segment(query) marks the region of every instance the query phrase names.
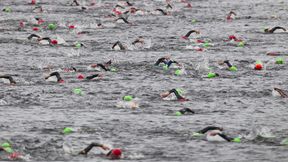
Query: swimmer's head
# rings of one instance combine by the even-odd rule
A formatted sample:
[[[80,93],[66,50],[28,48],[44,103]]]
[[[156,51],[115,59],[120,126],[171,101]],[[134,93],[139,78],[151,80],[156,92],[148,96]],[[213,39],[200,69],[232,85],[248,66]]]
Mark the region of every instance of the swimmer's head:
[[[269,28],[265,28],[264,31],[265,33],[269,32]]]
[[[7,142],[4,143],[0,145],[4,148],[11,147],[11,145]]]
[[[132,101],[133,99],[133,97],[129,95],[125,96],[123,98],[124,101]]]
[[[107,155],[108,156],[112,159],[120,159],[122,154],[122,150],[119,148],[114,148],[116,149],[112,149]]]

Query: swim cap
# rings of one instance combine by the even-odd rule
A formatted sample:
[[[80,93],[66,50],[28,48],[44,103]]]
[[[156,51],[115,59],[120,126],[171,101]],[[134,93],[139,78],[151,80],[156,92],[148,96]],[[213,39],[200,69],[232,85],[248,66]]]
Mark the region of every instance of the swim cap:
[[[74,25],[70,25],[69,28],[70,29],[75,29],[75,26]]]
[[[176,90],[180,95],[184,93],[184,90],[180,88],[177,88]]]
[[[163,70],[168,70],[169,69],[168,65],[164,64],[166,65],[163,65]]]
[[[192,19],[192,23],[196,23],[198,21],[196,19]]]
[[[32,30],[34,31],[38,31],[40,29],[37,27],[33,27]]]
[[[84,75],[82,74],[78,74],[77,77],[79,79],[84,79]]]
[[[238,47],[244,47],[245,46],[245,42],[243,41],[242,41],[238,43]]]
[[[183,72],[179,69],[175,71],[175,75],[181,75],[182,73]]]
[[[78,41],[75,45],[76,48],[81,48],[81,43],[78,43]]]
[[[69,127],[65,127],[62,132],[62,133],[66,135],[72,133],[73,131],[73,129]]]
[[[109,71],[113,72],[117,72],[117,69],[113,67],[109,69],[111,70]]]
[[[207,48],[211,45],[207,42],[205,42],[203,45],[203,47]]]
[[[281,58],[277,58],[275,63],[278,64],[284,64],[284,60]]]
[[[31,4],[33,5],[36,4],[36,0],[31,0]]]
[[[11,7],[6,7],[2,10],[5,12],[12,12],[12,11]]]
[[[262,70],[263,67],[262,64],[256,64],[254,68],[256,70]]]
[[[5,150],[5,151],[9,153],[13,153],[14,151],[11,147],[7,147],[3,149]]]
[[[228,69],[231,71],[237,71],[237,68],[234,66],[233,66]]]
[[[234,35],[230,35],[229,38],[229,40],[237,40],[236,36]]]
[[[58,44],[58,41],[56,40],[51,40],[51,44],[56,45]]]
[[[239,137],[232,139],[232,142],[239,143],[241,142],[241,138]]]
[[[217,76],[215,73],[209,72],[207,76],[209,78],[213,78]]]
[[[178,111],[174,114],[177,116],[181,116],[182,114],[182,113]]]
[[[130,101],[134,98],[130,95],[126,95],[128,96],[124,96],[123,99],[123,100],[128,101]]]
[[[122,153],[121,149],[117,148],[113,149],[112,148],[111,155],[114,159],[115,158],[120,158],[122,154]]]
[[[283,140],[282,140],[280,144],[284,145],[288,145],[288,138],[287,138]]]
[[[11,145],[7,142],[3,143],[1,146],[4,148],[11,147]]]
[[[73,90],[73,94],[74,93],[78,95],[83,95],[83,93],[81,89],[80,88],[76,88]]]
[[[204,135],[204,134],[196,132],[193,132],[192,136],[195,137],[199,137]]]
[[[48,29],[50,30],[54,30],[58,27],[54,24],[52,23],[48,25]]]

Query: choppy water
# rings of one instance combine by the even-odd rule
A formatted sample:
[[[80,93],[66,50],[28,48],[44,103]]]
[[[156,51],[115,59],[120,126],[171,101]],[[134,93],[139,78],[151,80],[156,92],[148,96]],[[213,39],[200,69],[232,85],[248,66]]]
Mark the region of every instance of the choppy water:
[[[83,12],[77,7],[67,6],[68,0],[42,0],[41,4],[46,12],[42,13],[32,13],[34,6],[28,5],[29,0],[0,0],[0,7],[10,6],[14,12],[9,13],[1,12],[0,22],[1,74],[15,74],[16,86],[1,85],[0,128],[0,142],[11,141],[14,149],[26,156],[26,160],[37,161],[106,161],[97,155],[97,149],[86,157],[73,155],[91,142],[100,142],[124,149],[124,161],[200,161],[219,161],[223,162],[238,161],[272,161],[283,162],[288,160],[288,147],[278,145],[287,135],[288,127],[287,122],[288,108],[287,99],[273,97],[271,93],[274,86],[288,90],[288,65],[274,65],[275,57],[267,56],[267,52],[287,53],[287,34],[262,34],[263,27],[288,26],[287,1],[273,0],[236,1],[230,0],[220,0],[192,1],[192,9],[184,8],[183,3],[173,1],[174,9],[169,16],[156,15],[130,16],[129,20],[134,25],[120,24],[113,25],[113,19],[104,18],[118,2],[110,0],[103,1]],[[76,77],[77,73],[60,73],[65,80],[65,84],[49,84],[43,79],[44,68],[50,65],[55,70],[62,68],[73,66],[80,70],[83,75],[95,74],[86,70],[86,66],[95,63],[107,62],[111,58],[119,72],[106,72],[102,80],[90,82],[79,81]],[[211,143],[204,140],[190,137],[192,133],[209,125],[222,126],[230,136],[247,136],[241,143]],[[89,47],[78,50],[72,47],[56,46],[58,47],[43,46],[29,42],[26,37],[31,33],[37,33],[43,36],[53,36],[57,34],[71,44],[77,41],[84,43]],[[170,53],[172,58],[184,64],[188,74],[181,76],[174,76],[174,69],[167,72],[153,66],[154,61]],[[210,39],[214,46],[203,52],[186,49],[191,43],[178,39],[192,29],[201,30],[201,35],[192,35],[192,37]],[[30,21],[35,15],[49,22],[57,22],[60,27],[54,32],[43,30],[39,32],[33,32],[28,24],[22,32],[17,30],[20,20]],[[139,36],[143,36],[145,40],[151,41],[151,48],[129,50],[125,52],[113,51],[110,47],[118,40],[128,44]],[[172,88],[183,88],[191,101],[187,102],[162,101],[158,94]],[[140,108],[134,110],[116,108],[115,104],[126,94],[133,95],[140,99]],[[220,74],[219,78],[209,79],[205,78],[206,72],[201,70],[197,76],[194,67],[205,64],[206,59],[214,71]],[[166,7],[163,1],[149,1],[132,1],[136,6],[149,10]],[[243,38],[247,44],[243,48],[224,42],[230,34]],[[219,66],[217,61],[228,59],[239,68],[237,72],[231,72]],[[185,107],[196,110],[196,115],[174,116],[175,111]],[[67,20],[76,26],[77,30],[90,31],[80,36],[64,27]],[[266,68],[261,71],[254,71],[252,67],[256,60],[261,60]],[[60,133],[64,127],[71,127],[79,131],[70,135],[65,136]],[[237,19],[227,23],[226,16],[232,9],[237,13]],[[261,132],[271,133],[276,137],[272,139],[255,138]],[[80,88],[85,92],[82,97],[71,92],[75,88]],[[107,27],[97,30],[94,25],[101,21]],[[6,159],[4,153],[1,158]],[[196,23],[191,22],[196,19]]]

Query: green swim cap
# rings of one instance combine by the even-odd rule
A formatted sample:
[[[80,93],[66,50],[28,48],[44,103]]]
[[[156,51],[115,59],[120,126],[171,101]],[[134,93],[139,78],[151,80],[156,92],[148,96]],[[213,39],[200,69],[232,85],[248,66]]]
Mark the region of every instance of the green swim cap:
[[[184,90],[180,88],[177,88],[176,90],[180,95],[184,93]]]
[[[2,10],[5,12],[12,12],[12,11],[11,7],[6,7]]]
[[[75,45],[76,48],[81,48],[81,43],[77,42]]]
[[[48,25],[48,29],[50,30],[54,30],[58,27],[54,24],[52,23]]]
[[[232,139],[232,142],[239,143],[241,142],[241,138],[239,137]]]
[[[83,93],[81,89],[79,88],[75,88],[74,90],[73,88],[73,93],[79,95],[83,95]]]
[[[117,72],[117,69],[113,67],[109,69],[111,70],[109,71],[113,72]]]
[[[245,46],[245,42],[243,41],[242,41],[238,43],[238,47],[244,47]]]
[[[284,60],[281,58],[277,58],[275,63],[278,64],[284,64]]]
[[[204,135],[204,134],[196,132],[193,132],[192,136],[195,137],[199,137]]]
[[[166,65],[163,65],[163,70],[165,70],[165,71],[169,69],[168,65],[164,64]]]
[[[66,135],[72,133],[73,131],[73,129],[69,127],[65,127],[62,132],[62,133]]]
[[[8,148],[4,148],[5,151],[9,153],[13,153],[15,151],[10,147],[6,147]]]
[[[287,138],[283,140],[282,140],[280,144],[284,145],[288,145],[288,138]]]
[[[182,71],[179,69],[175,71],[175,75],[179,76],[180,75],[182,74]]]
[[[178,111],[174,114],[177,116],[181,116],[182,114],[182,113]]]
[[[257,59],[256,64],[262,64],[262,62],[258,60]]]
[[[207,48],[211,45],[209,43],[205,41],[205,44],[204,42],[203,47]]]
[[[231,71],[237,71],[238,69],[234,66],[233,66],[228,69]]]
[[[209,72],[207,76],[208,78],[212,78],[216,77],[216,74],[211,72]]]
[[[198,21],[196,19],[191,19],[193,20],[190,22],[195,23]]]
[[[7,148],[12,146],[7,142],[3,143],[0,145],[4,148]]]
[[[130,95],[126,95],[128,96],[124,96],[123,99],[123,100],[128,101],[130,101],[134,98]]]

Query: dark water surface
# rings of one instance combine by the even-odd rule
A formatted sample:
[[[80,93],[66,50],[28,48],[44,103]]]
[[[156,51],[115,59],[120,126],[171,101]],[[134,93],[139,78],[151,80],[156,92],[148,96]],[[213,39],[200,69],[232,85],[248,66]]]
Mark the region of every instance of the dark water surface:
[[[240,1],[228,0],[218,0],[192,1],[192,9],[185,8],[183,3],[173,1],[174,9],[169,16],[156,15],[135,16],[131,15],[129,19],[134,25],[122,24],[113,25],[113,18],[106,18],[118,1],[107,0],[101,2],[101,7],[97,6],[83,12],[77,7],[67,6],[68,0],[42,0],[41,4],[46,12],[42,13],[32,13],[33,6],[28,4],[29,0],[0,0],[0,7],[11,6],[13,13],[0,12],[0,64],[0,73],[5,74],[14,74],[17,86],[1,85],[0,128],[0,142],[11,141],[15,150],[25,155],[27,161],[106,161],[97,155],[97,149],[86,157],[73,155],[91,142],[100,142],[123,148],[125,157],[122,161],[165,161],[230,162],[259,161],[288,162],[287,147],[277,145],[287,136],[288,126],[288,106],[287,99],[273,97],[271,93],[274,86],[288,90],[288,65],[274,65],[275,57],[267,56],[267,52],[287,53],[287,33],[277,34],[263,34],[263,27],[288,26],[288,1],[272,0],[244,0]],[[44,68],[50,65],[55,70],[66,67],[74,66],[87,76],[96,72],[87,72],[86,67],[91,64],[105,62],[112,59],[119,72],[105,72],[103,80],[88,82],[79,81],[76,77],[77,73],[60,73],[65,80],[65,84],[56,84],[46,83],[43,76]],[[243,139],[241,143],[213,143],[191,137],[192,133],[209,125],[223,126],[226,133],[232,136],[247,135],[255,130],[264,129],[276,136],[272,139]],[[27,39],[30,33],[37,33],[42,36],[53,36],[57,34],[71,44],[77,41],[85,43],[88,47],[79,49],[62,46],[53,47],[31,43]],[[170,53],[172,58],[184,64],[188,75],[174,76],[174,69],[167,72],[153,66],[154,61]],[[178,39],[192,29],[201,30],[201,35],[191,35],[196,39],[210,39],[214,46],[203,52],[187,49],[186,46],[192,43]],[[23,31],[17,31],[20,20],[29,21],[36,16],[41,17],[48,22],[57,22],[60,27],[55,31],[46,31],[34,32],[28,23]],[[151,41],[151,48],[129,50],[125,52],[111,50],[111,46],[118,40],[128,44],[139,36],[143,36],[145,40]],[[162,101],[158,94],[172,88],[181,88],[185,90],[189,102]],[[140,99],[140,106],[137,110],[118,108],[114,105],[126,94],[133,95]],[[166,7],[163,1],[149,1],[132,1],[136,6],[149,10]],[[209,66],[222,76],[212,79],[205,78],[207,72],[203,70],[195,70],[196,65],[205,65],[205,60],[209,60]],[[232,43],[223,42],[230,35],[236,35],[243,38],[248,45],[242,48]],[[239,68],[237,72],[231,72],[219,66],[217,61],[228,59]],[[196,111],[196,115],[174,116],[174,112],[186,106]],[[67,20],[76,26],[77,30],[90,31],[80,36],[64,27]],[[261,60],[266,68],[261,71],[252,70],[255,60]],[[66,136],[59,134],[64,127],[73,127],[77,132]],[[237,13],[237,18],[230,23],[226,22],[226,16],[232,9]],[[72,93],[72,89],[80,87],[84,92],[83,97]],[[101,21],[106,27],[102,29],[96,29],[96,24]],[[283,56],[284,60],[288,61],[287,56]],[[191,23],[194,18],[197,23]]]

